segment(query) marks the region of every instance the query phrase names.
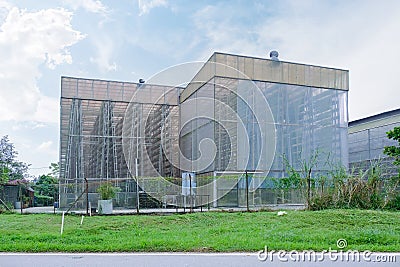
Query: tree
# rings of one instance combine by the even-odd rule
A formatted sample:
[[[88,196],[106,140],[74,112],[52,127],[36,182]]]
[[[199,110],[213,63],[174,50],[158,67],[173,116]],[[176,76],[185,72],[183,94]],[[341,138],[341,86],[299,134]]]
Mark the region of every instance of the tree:
[[[388,184],[388,195],[386,203],[388,208],[396,209],[400,209],[400,193],[398,190],[400,183],[400,171],[397,176],[392,176]],[[394,165],[400,166],[400,127],[394,127],[394,129],[389,131],[386,133],[388,138],[397,141],[399,144],[391,146],[387,146],[383,149],[385,154],[394,158]]]
[[[5,183],[11,180],[23,179],[28,169],[28,164],[18,161],[17,158],[18,153],[15,149],[14,144],[11,143],[7,135],[4,135],[0,140],[0,183]]]
[[[6,166],[2,166],[0,172],[0,185],[5,183],[8,182],[9,178],[9,174],[10,170]]]
[[[58,178],[59,176],[59,163],[51,163],[51,165],[49,167],[50,171],[49,175],[50,175],[55,178]]]
[[[45,174],[40,176],[33,186],[35,191],[35,195],[37,202],[37,204],[42,205],[48,205],[53,202],[57,198],[59,191],[58,183],[59,169],[59,163],[52,163],[49,167],[51,173]]]
[[[400,165],[400,127],[395,127],[394,129],[389,131],[386,133],[389,139],[390,139],[394,140],[398,142],[398,145],[396,146],[386,146],[384,149],[384,153],[389,156],[393,157],[395,159],[394,162],[395,165]]]
[[[38,180],[35,184],[34,187],[36,196],[37,195],[41,195],[51,197],[53,197],[58,194],[58,179],[49,175],[41,175]]]

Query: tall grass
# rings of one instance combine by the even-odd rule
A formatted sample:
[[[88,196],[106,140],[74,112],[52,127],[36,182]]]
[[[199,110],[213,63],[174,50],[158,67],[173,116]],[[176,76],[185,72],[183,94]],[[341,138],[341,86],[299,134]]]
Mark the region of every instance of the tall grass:
[[[315,188],[309,202],[309,209],[316,210],[336,208],[379,209],[396,209],[400,208],[399,202],[400,192],[397,188],[400,180],[399,177],[393,177],[389,179],[383,177],[380,164],[377,162],[370,166],[366,171],[353,171],[348,174],[342,166],[335,169],[331,172],[331,177],[323,179],[324,183],[319,183],[325,186]]]
[[[399,188],[400,182],[400,175],[388,178],[383,175],[383,168],[380,161],[371,162],[371,165],[366,170],[360,169],[354,169],[349,173],[342,165],[334,165],[328,162],[324,164],[331,170],[322,175],[319,173],[314,173],[314,169],[317,165],[319,152],[317,152],[308,160],[302,159],[298,165],[302,167],[299,170],[293,167],[285,157],[284,158],[288,175],[284,178],[277,178],[273,179],[274,184],[277,192],[285,192],[285,190],[295,190],[299,192],[304,200],[308,209],[312,210],[353,208],[362,209],[385,209],[400,210],[400,192]]]

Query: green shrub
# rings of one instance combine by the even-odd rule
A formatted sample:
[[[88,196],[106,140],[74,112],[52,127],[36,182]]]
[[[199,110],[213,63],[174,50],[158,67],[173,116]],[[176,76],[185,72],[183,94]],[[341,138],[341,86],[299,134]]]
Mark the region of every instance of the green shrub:
[[[340,181],[336,181],[334,185],[328,190],[321,194],[314,195],[311,199],[309,208],[312,210],[318,210],[330,208],[343,208],[372,209],[380,209],[384,207],[384,195],[381,189],[381,183],[375,180],[366,180],[359,177],[353,177],[349,176],[348,178]]]
[[[43,195],[36,195],[35,198],[36,202],[35,205],[40,206],[49,206],[53,205],[54,199],[55,198]]]
[[[6,213],[13,213],[13,205],[9,203],[5,203],[5,205],[2,203],[0,203],[0,214],[4,213],[8,214]]]
[[[117,191],[118,193],[119,188],[114,187],[111,182],[105,182],[100,185],[100,186],[97,190],[97,191],[100,195],[100,197],[102,200],[106,200],[113,199],[116,195]]]
[[[335,208],[334,201],[333,203],[333,198],[332,194],[324,193],[325,194],[317,195],[311,198],[311,200],[309,204],[309,209],[312,210],[319,210]]]
[[[386,206],[387,209],[396,210],[400,210],[400,194],[396,195],[395,197],[388,201],[387,205]]]

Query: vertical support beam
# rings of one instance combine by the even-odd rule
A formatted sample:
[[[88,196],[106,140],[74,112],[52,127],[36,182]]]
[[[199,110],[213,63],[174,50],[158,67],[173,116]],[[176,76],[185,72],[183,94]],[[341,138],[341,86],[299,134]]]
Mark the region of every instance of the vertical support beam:
[[[139,159],[137,158],[135,158],[135,170],[136,186],[136,210],[139,215],[139,209],[140,205],[139,200],[139,191],[138,174],[138,169]]]
[[[19,182],[19,187],[20,201],[20,210],[22,215],[23,213],[23,204],[24,206],[22,192],[22,187],[20,183]]]
[[[249,206],[249,188],[248,177],[248,173],[246,169],[245,174],[246,190],[246,205],[247,211],[250,211]]]
[[[218,191],[217,182],[217,173],[215,172],[214,171],[213,187],[213,207],[216,208],[218,203],[217,202],[218,194],[217,189]]]
[[[136,106],[132,106],[132,111],[131,111],[128,113],[130,117],[129,120],[126,118],[125,119],[130,122],[130,130],[129,149],[127,163],[128,168],[127,177],[132,177],[132,175],[130,175],[132,172],[132,161],[133,155],[132,157],[133,149],[133,140],[135,140],[134,137],[134,127],[135,123],[134,120],[136,113]],[[128,198],[126,195],[126,203],[124,204],[128,205]]]
[[[189,191],[190,195],[189,193],[190,199],[190,213],[194,212],[193,211],[193,203],[192,188],[192,177],[190,173],[187,175],[189,175],[190,193]]]
[[[240,187],[239,185],[241,184],[239,184],[243,177],[242,178],[243,174],[239,175],[241,176],[238,176],[236,184],[236,196],[237,206],[240,207]]]
[[[78,101],[78,112],[77,116],[78,120],[77,124],[78,126],[78,136],[79,134],[78,141],[78,162],[77,166],[79,173],[78,177],[76,178],[82,179],[83,177],[84,181],[83,181],[84,183],[86,179],[84,169],[84,157],[83,138],[83,116],[82,105],[82,101],[80,98]],[[83,189],[87,191],[87,188]]]
[[[85,183],[86,199],[86,215],[89,215],[89,203],[88,188],[88,181],[86,177],[84,177]]]
[[[368,158],[371,159],[371,138],[370,129],[367,129],[367,133],[368,145]]]

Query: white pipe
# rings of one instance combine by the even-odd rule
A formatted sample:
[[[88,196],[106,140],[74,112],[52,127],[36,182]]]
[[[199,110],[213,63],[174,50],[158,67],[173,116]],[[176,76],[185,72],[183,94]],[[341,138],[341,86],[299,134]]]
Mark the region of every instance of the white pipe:
[[[140,198],[139,191],[138,170],[139,159],[137,158],[135,158],[135,170],[136,186],[136,197],[137,209],[137,213],[139,213],[139,212],[140,202],[139,204]]]
[[[63,232],[64,224],[64,219],[65,213],[63,210],[62,215],[61,231],[60,233],[62,236]]]
[[[214,172],[213,185],[213,207],[216,208],[217,208],[217,204],[218,194],[217,189],[218,191],[217,182],[217,172]]]
[[[82,225],[83,224],[84,216],[83,214],[82,216],[80,225]]]

